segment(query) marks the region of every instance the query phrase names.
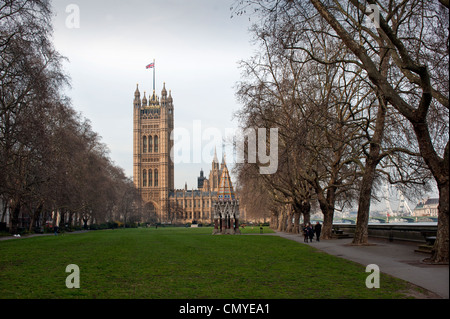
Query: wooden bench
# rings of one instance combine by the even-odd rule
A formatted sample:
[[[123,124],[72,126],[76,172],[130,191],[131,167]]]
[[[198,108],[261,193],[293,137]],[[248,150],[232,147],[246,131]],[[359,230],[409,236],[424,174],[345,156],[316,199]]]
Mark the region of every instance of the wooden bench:
[[[428,236],[426,237],[425,238],[425,239],[428,245],[433,246],[436,240],[436,236]]]

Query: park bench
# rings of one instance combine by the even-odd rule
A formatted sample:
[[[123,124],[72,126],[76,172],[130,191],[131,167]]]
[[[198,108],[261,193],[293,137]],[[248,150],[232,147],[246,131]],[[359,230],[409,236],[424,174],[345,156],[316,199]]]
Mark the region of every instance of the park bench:
[[[341,239],[348,238],[352,237],[348,233],[344,234],[344,231],[340,229],[337,227],[333,228],[332,229],[332,237],[334,238]]]
[[[428,236],[426,237],[425,238],[425,239],[428,245],[433,246],[436,240],[436,236]]]
[[[421,234],[424,238],[428,245],[434,245],[434,243],[436,239],[436,231],[422,231]]]
[[[426,242],[426,244],[423,244],[419,245],[418,249],[415,250],[415,252],[431,254],[432,252],[433,247],[436,240],[436,231],[422,231],[421,234],[424,238]]]

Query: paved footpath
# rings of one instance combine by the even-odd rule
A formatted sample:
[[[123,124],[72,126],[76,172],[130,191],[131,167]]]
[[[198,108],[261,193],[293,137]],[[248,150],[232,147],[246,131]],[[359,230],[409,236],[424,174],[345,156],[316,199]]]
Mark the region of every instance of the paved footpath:
[[[54,233],[47,233],[43,234],[30,234],[19,237],[9,236],[0,236],[0,241],[7,240],[12,240],[23,239],[41,236],[55,236]],[[66,232],[62,233],[58,233],[58,236],[62,236],[72,234],[83,233],[88,231],[86,230],[82,230],[80,231]]]
[[[421,261],[429,255],[413,251],[418,247],[419,243],[396,241],[391,243],[385,240],[371,238],[368,242],[374,245],[364,246],[356,246],[350,245],[352,238],[346,238],[340,239],[322,240],[318,243],[315,239],[307,244],[327,253],[359,263],[366,266],[370,264],[376,264],[382,272],[409,282],[426,289],[446,299],[449,299],[449,265],[428,265]],[[266,235],[275,235],[302,243],[303,244],[303,236],[296,234],[291,234],[279,232]]]

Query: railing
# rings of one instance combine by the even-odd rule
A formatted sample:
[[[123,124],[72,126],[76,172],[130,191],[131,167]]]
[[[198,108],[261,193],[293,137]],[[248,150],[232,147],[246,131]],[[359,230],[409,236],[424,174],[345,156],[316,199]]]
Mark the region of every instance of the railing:
[[[428,225],[408,223],[404,225],[397,225],[391,224],[385,223],[387,224],[368,224],[368,231],[369,237],[373,237],[389,239],[390,241],[397,240],[420,242],[425,242],[427,237],[435,236],[437,231],[437,225]],[[352,224],[344,224],[334,223],[333,226],[337,227],[345,233],[354,234],[356,225]]]

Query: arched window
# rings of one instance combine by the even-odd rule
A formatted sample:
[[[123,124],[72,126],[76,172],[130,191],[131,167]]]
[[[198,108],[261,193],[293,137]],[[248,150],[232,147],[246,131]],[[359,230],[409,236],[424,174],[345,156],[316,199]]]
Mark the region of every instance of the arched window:
[[[152,187],[153,185],[153,176],[151,168],[148,173],[149,177],[149,187]]]
[[[157,187],[158,185],[158,171],[156,168],[154,171],[154,186]]]
[[[159,150],[158,151],[159,145],[158,146],[159,141],[158,136],[154,136],[154,151],[156,154]]]
[[[148,139],[148,143],[149,145],[148,150],[149,148],[149,153],[152,153],[153,147],[153,140],[152,136],[149,136]]]
[[[147,172],[144,168],[143,173],[143,187],[147,187]]]
[[[147,137],[145,136],[143,136],[143,153],[147,153]]]

